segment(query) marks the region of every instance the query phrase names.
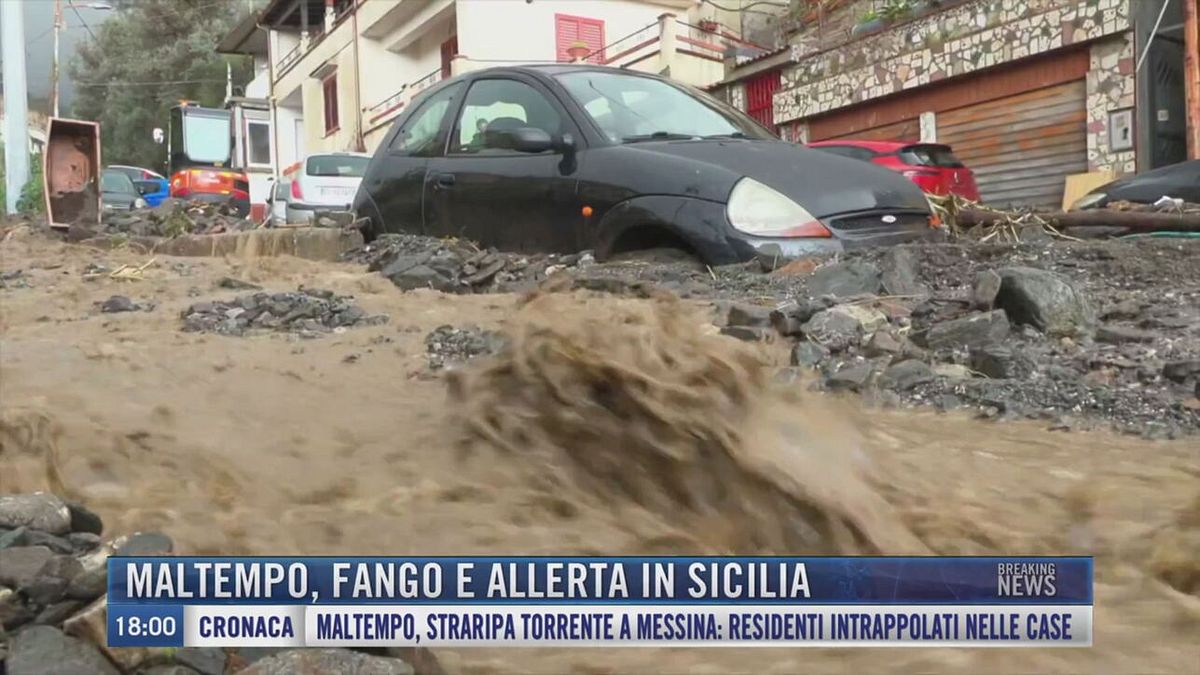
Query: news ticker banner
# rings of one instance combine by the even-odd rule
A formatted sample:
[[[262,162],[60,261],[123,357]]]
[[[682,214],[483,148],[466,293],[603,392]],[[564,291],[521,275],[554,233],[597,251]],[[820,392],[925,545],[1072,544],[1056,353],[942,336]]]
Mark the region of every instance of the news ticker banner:
[[[111,557],[108,561],[108,644],[115,647],[143,647],[626,646],[804,646],[1083,647],[1092,645],[1093,561],[1090,557],[180,557]]]

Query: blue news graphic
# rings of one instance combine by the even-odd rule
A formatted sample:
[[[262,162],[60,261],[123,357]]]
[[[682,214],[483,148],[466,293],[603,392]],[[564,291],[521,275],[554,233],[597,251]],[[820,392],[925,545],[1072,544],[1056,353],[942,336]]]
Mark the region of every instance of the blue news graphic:
[[[562,557],[382,558],[360,557],[256,558],[245,557],[113,558],[108,560],[109,605],[358,605],[387,604],[488,605],[635,604],[876,605],[1091,605],[1093,565],[1088,557],[871,557],[621,557],[599,558]]]

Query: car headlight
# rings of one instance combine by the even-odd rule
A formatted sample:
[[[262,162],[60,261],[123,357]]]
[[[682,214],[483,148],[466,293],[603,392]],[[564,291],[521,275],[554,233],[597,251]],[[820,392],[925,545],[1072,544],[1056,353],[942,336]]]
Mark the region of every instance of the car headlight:
[[[146,201],[142,198],[138,197],[134,203],[134,208],[139,209],[145,208],[147,205]]]
[[[1071,210],[1076,210],[1092,208],[1100,206],[1107,200],[1107,194],[1100,192],[1095,192],[1086,195],[1077,200],[1071,207]]]
[[[765,237],[831,237],[831,233],[826,227],[799,204],[777,191],[751,178],[744,177],[733,187],[727,208],[727,217],[735,229],[747,234]]]

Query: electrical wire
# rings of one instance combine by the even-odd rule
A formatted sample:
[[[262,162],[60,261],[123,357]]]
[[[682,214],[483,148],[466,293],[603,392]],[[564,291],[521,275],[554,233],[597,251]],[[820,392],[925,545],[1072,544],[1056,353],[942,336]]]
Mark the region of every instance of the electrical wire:
[[[67,4],[72,10],[83,26],[87,31],[93,40],[94,41],[98,41],[98,39],[90,27],[83,18],[77,7],[72,3]]]
[[[1135,74],[1139,72],[1148,54],[1150,48],[1153,43],[1168,6],[1170,5],[1171,0],[1163,0],[1163,5],[1153,26],[1150,32],[1144,48],[1140,57],[1135,67]]]
[[[227,80],[219,79],[167,79],[154,82],[77,82],[72,84],[79,86],[160,86],[170,84],[224,84]]]
[[[722,11],[729,12],[744,12],[749,11],[753,13],[764,14],[772,14],[758,10],[751,10],[754,6],[762,5],[780,8],[789,8],[791,3],[785,2],[777,2],[770,0],[757,0],[736,8],[727,7],[717,3],[712,0],[701,0],[701,1]]]

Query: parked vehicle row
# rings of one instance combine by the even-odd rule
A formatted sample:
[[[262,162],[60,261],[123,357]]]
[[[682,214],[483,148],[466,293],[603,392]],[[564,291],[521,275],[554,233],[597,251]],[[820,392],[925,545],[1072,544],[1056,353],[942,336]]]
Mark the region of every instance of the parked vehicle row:
[[[980,202],[980,195],[973,172],[956,157],[951,147],[944,144],[843,140],[810,143],[809,147],[834,154],[870,162],[900,173],[912,181],[926,193],[936,195],[954,194],[972,201]]]
[[[398,231],[467,238],[501,249],[567,251],[594,249],[599,259],[626,250],[667,245],[687,249],[713,265],[761,256],[778,257],[915,240],[931,233],[929,204],[914,182],[883,167],[781,141],[743,113],[693,89],[657,76],[585,65],[534,65],[477,71],[442,82],[413,101],[395,123],[370,160],[353,205],[359,216],[368,218],[367,237]]]

